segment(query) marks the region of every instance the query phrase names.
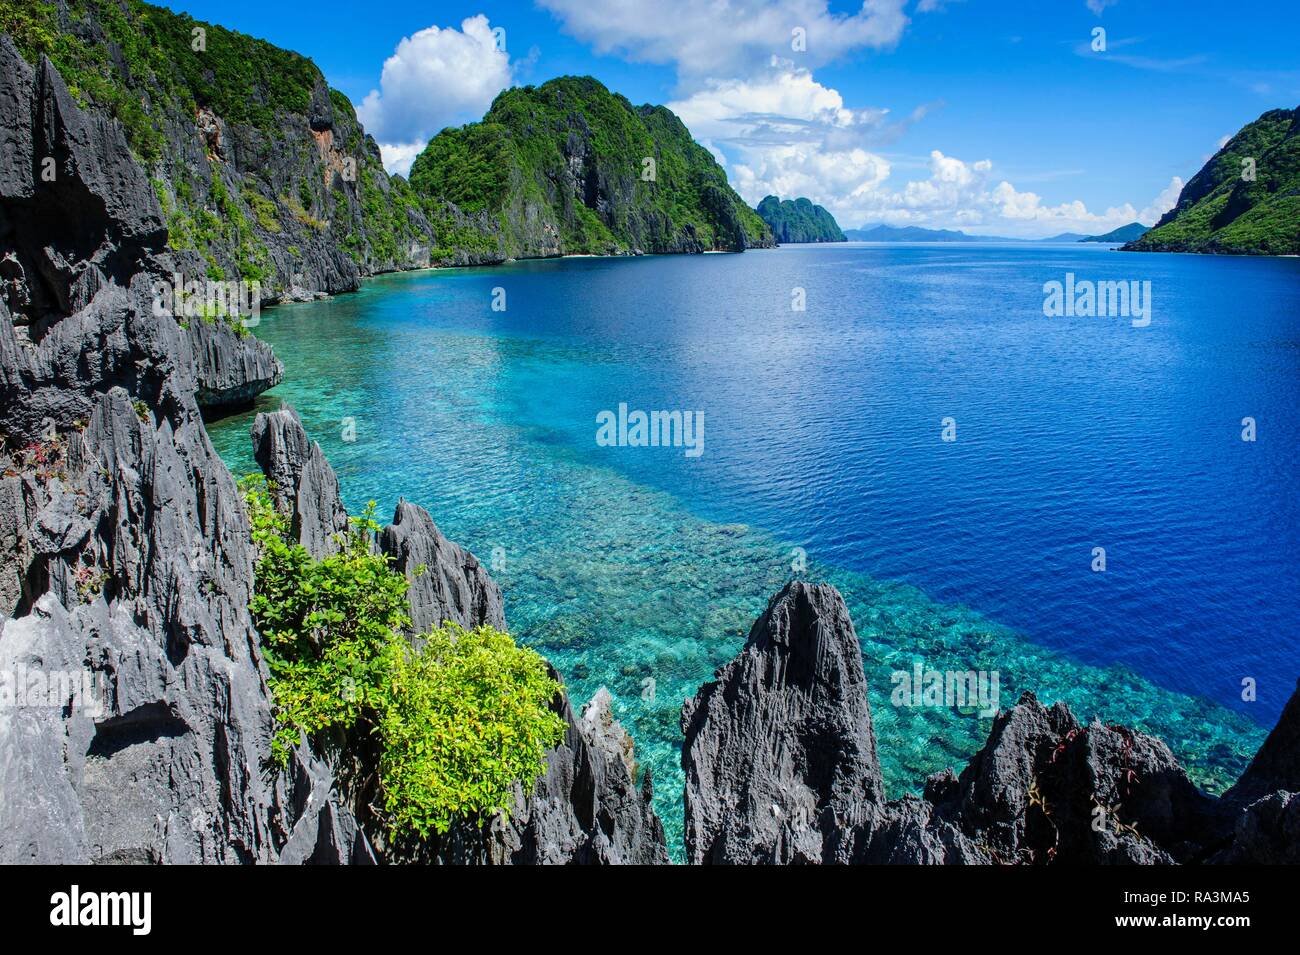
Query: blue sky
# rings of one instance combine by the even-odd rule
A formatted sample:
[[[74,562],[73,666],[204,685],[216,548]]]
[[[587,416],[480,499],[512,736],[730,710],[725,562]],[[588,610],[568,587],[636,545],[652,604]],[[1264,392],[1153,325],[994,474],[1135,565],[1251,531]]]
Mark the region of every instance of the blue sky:
[[[751,204],[767,193],[807,196],[829,207],[845,228],[878,221],[1037,237],[1063,231],[1102,232],[1136,218],[1153,221],[1225,138],[1267,109],[1300,104],[1300,55],[1296,53],[1297,0],[1248,0],[1240,4],[1122,0],[879,0],[855,3],[796,0],[561,0],[435,3],[393,0],[367,5],[337,0],[275,4],[245,0],[189,0],[168,6],[301,51],[353,100],[392,168],[400,172],[437,129],[479,118],[498,90],[567,73],[590,73],[635,102],[668,103],[725,165],[732,183]],[[1097,27],[1105,30],[1105,50],[1093,50]],[[504,52],[495,43],[496,28],[504,29]]]

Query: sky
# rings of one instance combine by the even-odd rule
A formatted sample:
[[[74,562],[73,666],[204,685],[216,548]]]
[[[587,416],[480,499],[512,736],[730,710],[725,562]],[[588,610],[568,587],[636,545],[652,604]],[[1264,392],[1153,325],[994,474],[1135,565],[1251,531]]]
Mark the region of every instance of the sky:
[[[1181,187],[1235,131],[1267,110],[1300,105],[1300,0],[1246,0],[1237,5],[1195,0],[542,0],[440,2],[327,0],[270,4],[262,0],[176,0],[165,5],[304,53],[353,101],[367,130],[380,143],[388,170],[401,173],[438,130],[480,119],[499,90],[568,74],[591,74],[632,101],[668,104],[723,165],[734,188],[752,205],[768,194],[807,197],[829,209],[845,229],[882,222],[1031,238],[1069,231],[1097,234],[1138,219],[1148,226],[1175,203]]]

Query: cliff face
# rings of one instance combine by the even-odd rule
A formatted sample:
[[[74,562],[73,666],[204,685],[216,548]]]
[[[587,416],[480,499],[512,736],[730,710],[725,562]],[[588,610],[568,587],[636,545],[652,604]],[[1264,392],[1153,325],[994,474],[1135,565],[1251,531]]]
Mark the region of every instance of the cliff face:
[[[771,229],[778,243],[842,242],[847,240],[834,218],[826,209],[805,198],[781,201],[778,197],[769,195],[760,202],[756,209],[757,213]]]
[[[739,250],[773,244],[769,230],[732,190],[722,169],[673,113],[662,107],[634,106],[590,77],[560,77],[537,87],[513,88],[500,93],[482,122],[442,131],[411,166],[411,185],[422,197],[451,204],[473,219],[461,242],[495,250],[500,257],[534,257],[576,253],[621,254]]]
[[[1123,248],[1128,251],[1165,251],[1271,255],[1300,254],[1300,108],[1289,110],[1271,110],[1241,129],[1185,184],[1177,204],[1149,231]]]
[[[1124,727],[1096,722],[1082,726],[1062,703],[1046,709],[1030,693],[996,717],[987,743],[958,775],[950,771],[929,778],[923,796],[886,800],[876,756],[859,643],[842,600],[834,588],[794,582],[777,595],[752,630],[743,651],[683,708],[687,854],[694,863],[723,863],[980,864],[1265,862],[1296,861],[1300,803],[1296,768],[1300,763],[1300,691],[1293,697],[1276,728],[1236,787],[1218,801],[1197,790],[1162,741]]]
[[[363,277],[382,272],[439,265],[470,265],[573,252],[612,253],[736,250],[772,243],[767,227],[732,191],[722,170],[676,118],[662,107],[634,107],[593,80],[564,78],[535,89],[505,91],[482,123],[440,133],[412,172],[413,185],[384,171],[378,146],[363,130],[347,97],[330,87],[312,61],[262,41],[136,0],[25,0],[0,21],[30,63],[47,55],[75,92],[75,99],[119,120],[133,154],[148,173],[142,192],[154,199],[149,227],[186,279],[258,282],[263,302],[299,300],[356,289]],[[646,157],[656,161],[655,181],[642,180]]]
[[[46,54],[75,91],[80,103],[120,120],[130,149],[148,175],[139,192],[151,199],[155,234],[165,239],[175,267],[187,278],[259,282],[264,301],[299,300],[356,289],[363,275],[440,264],[467,264],[496,259],[453,244],[451,234],[463,218],[457,210],[416,199],[405,181],[384,173],[377,144],[361,129],[350,101],[329,85],[311,60],[250,37],[136,0],[64,0],[60,3],[26,2],[2,21],[29,62]]]
[[[26,276],[0,305],[0,545],[5,571],[0,586],[0,668],[9,698],[0,715],[0,858],[7,862],[254,862],[274,860],[295,835],[307,791],[322,781],[310,760],[296,756],[287,775],[265,777],[272,726],[264,672],[247,608],[253,574],[249,533],[234,483],[207,440],[195,398],[198,387],[191,341],[169,315],[155,315],[153,282],[168,267],[152,255],[164,239],[156,203],[117,126],[79,110],[48,60],[29,68],[6,37],[0,37],[0,125],[6,140],[0,177],[0,236]],[[49,156],[56,158],[54,179],[40,176]]]
[[[0,771],[0,862],[357,863],[402,860],[385,846],[365,795],[363,747],[343,761],[335,748],[297,747],[283,771],[271,771],[272,707],[260,639],[248,612],[254,584],[254,552],[238,489],[207,439],[196,398],[205,392],[237,395],[280,368],[227,324],[183,326],[157,304],[156,285],[173,273],[155,200],[118,124],[80,110],[49,60],[30,68],[6,35],[0,38],[0,239],[15,269],[0,300]],[[466,825],[474,861],[666,861],[661,827],[621,757],[631,746],[599,699],[581,720],[558,698],[570,727],[538,788],[523,794],[512,822],[489,821],[493,837]],[[454,619],[468,626],[502,619],[500,592],[473,557],[442,538],[426,512],[405,503],[382,539],[398,561],[426,560],[418,612],[427,620]],[[257,457],[279,489],[296,535],[318,554],[346,521],[333,471],[290,411],[258,418]],[[56,176],[43,180],[44,159],[53,156]]]

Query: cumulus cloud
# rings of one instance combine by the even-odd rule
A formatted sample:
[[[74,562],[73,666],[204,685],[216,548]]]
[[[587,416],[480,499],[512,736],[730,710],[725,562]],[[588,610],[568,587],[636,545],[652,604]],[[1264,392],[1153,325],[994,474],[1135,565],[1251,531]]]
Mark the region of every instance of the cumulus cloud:
[[[791,68],[787,62],[774,58],[766,75],[751,79],[708,80],[690,96],[669,103],[668,107],[678,115],[697,138],[722,141],[733,145],[782,144],[853,128],[877,128],[887,112],[879,109],[854,110],[847,107],[839,92],[815,81],[809,71]]]
[[[653,4],[641,0],[538,0],[539,5],[553,13],[568,33],[593,46],[598,53],[619,55],[638,61],[675,64],[683,76],[744,75],[764,67],[772,55],[800,57],[801,64],[811,69],[858,50],[890,48],[900,39],[909,21],[903,10],[907,0],[865,0],[853,14],[831,13],[827,0],[659,0]],[[798,52],[793,48],[794,30],[803,30],[807,48]]]
[[[1166,188],[1146,207],[1137,215],[1137,220],[1146,225],[1154,225],[1159,218],[1176,206],[1184,185],[1183,179],[1174,175]]]
[[[512,82],[512,65],[507,51],[498,48],[497,38],[487,17],[482,14],[464,19],[458,29],[433,26],[401,39],[393,55],[384,62],[379,88],[370,92],[356,109],[361,122],[380,143],[388,171],[406,173],[413,159],[432,136],[446,126],[480,118],[497,94]]]

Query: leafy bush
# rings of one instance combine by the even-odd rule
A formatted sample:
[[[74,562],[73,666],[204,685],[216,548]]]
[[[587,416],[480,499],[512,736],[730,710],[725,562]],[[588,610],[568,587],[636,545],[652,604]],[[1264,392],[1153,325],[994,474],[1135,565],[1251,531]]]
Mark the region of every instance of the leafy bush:
[[[403,644],[391,658],[390,679],[380,729],[385,746],[380,771],[387,815],[393,828],[426,836],[432,828],[444,833],[455,816],[485,817],[511,807],[516,780],[531,782],[544,764],[544,752],[563,736],[565,722],[547,705],[563,687],[550,676],[545,663],[535,651],[518,647],[510,636],[486,626],[470,631],[449,623],[431,633],[419,650]]]
[[[432,829],[444,833],[455,816],[484,819],[511,810],[515,781],[529,788],[545,767],[544,752],[561,739],[565,724],[548,706],[563,687],[550,676],[545,662],[535,651],[517,646],[509,635],[484,626],[471,632],[446,624],[412,646],[402,634],[410,626],[406,578],[371,547],[377,529],[374,501],[338,541],[338,551],[318,561],[290,537],[289,520],[275,508],[267,482],[253,475],[240,483],[257,553],[255,592],[250,607],[263,640],[277,725],[272,754],[283,765],[301,736],[366,724],[376,732],[380,746],[380,782],[386,824],[392,832],[427,836]]]

